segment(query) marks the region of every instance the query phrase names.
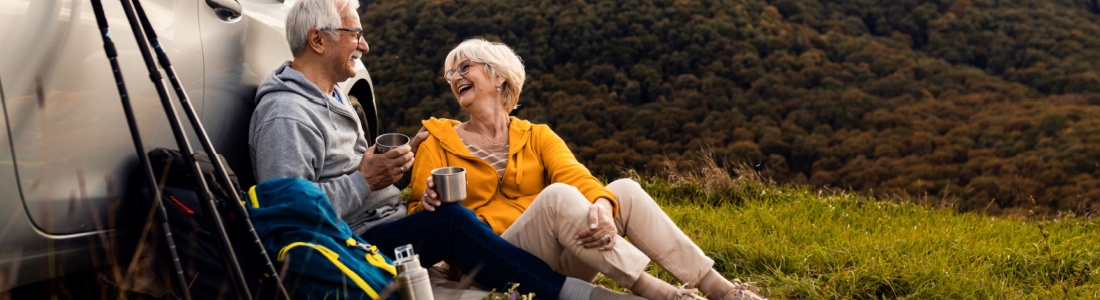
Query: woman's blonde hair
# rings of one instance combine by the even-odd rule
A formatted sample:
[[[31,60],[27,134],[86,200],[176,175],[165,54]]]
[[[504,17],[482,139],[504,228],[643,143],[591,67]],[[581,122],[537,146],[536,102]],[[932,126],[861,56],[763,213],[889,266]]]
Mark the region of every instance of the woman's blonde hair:
[[[485,69],[492,79],[498,77],[504,78],[504,82],[500,88],[504,100],[502,104],[504,109],[510,112],[516,108],[519,99],[519,95],[525,82],[526,75],[522,60],[509,46],[499,42],[490,42],[480,37],[476,37],[465,40],[453,49],[446,58],[443,70],[450,70],[457,64],[462,62],[456,61],[460,55],[468,59],[484,63]]]

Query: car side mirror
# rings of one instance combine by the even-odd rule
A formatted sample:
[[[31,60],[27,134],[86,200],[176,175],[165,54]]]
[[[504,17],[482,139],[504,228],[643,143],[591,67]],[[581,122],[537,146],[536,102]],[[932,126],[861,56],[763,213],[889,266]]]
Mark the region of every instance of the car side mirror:
[[[232,23],[237,21],[242,17],[243,8],[237,0],[206,0],[207,5],[212,8],[219,19],[225,22]]]

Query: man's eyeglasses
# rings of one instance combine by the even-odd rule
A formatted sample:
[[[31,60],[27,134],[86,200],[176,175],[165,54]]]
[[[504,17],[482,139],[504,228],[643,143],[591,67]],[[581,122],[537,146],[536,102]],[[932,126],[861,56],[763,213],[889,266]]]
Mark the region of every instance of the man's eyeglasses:
[[[450,78],[457,72],[461,76],[465,76],[469,71],[473,63],[478,63],[485,64],[482,62],[471,60],[467,60],[460,63],[454,68],[450,69],[445,72],[445,80],[449,83],[454,82]]]
[[[363,38],[362,33],[363,29],[359,28],[332,28],[329,30],[344,31],[349,32],[353,34],[353,37],[357,43],[363,41]]]

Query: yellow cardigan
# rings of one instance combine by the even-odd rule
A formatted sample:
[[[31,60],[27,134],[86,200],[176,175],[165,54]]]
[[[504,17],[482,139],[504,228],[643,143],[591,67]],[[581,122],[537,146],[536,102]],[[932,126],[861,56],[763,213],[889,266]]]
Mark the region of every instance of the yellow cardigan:
[[[454,129],[460,122],[455,120],[431,118],[422,122],[431,135],[419,145],[412,172],[412,187],[408,204],[409,214],[422,210],[419,201],[426,188],[426,179],[434,168],[449,166],[458,166],[466,169],[468,186],[467,197],[461,204],[470,209],[497,234],[503,233],[528,208],[543,189],[552,183],[564,183],[576,187],[591,203],[601,196],[610,199],[614,208],[614,214],[618,216],[618,204],[611,192],[580,163],[576,159],[563,140],[544,124],[534,125],[528,121],[510,117],[508,160],[503,177],[499,177],[497,171],[491,165],[471,154]]]

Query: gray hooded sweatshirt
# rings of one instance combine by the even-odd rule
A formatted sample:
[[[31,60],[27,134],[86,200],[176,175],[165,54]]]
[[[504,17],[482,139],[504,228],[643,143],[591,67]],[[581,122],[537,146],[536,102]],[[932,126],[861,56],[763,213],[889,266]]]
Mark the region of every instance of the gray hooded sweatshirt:
[[[391,185],[373,192],[357,168],[368,146],[359,120],[339,86],[334,87],[342,102],[330,95],[325,95],[301,73],[291,68],[289,61],[284,63],[258,87],[256,98],[257,106],[252,116],[249,133],[249,146],[257,182],[283,177],[303,178],[318,183],[330,200],[337,213],[351,228],[355,234],[361,235],[375,225],[394,220],[406,215],[406,209],[400,202],[400,191]]]

